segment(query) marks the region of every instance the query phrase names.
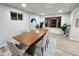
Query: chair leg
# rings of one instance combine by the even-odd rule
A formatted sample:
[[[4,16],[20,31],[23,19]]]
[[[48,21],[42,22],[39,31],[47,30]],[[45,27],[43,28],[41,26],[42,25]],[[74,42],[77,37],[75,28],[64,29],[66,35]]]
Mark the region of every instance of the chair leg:
[[[42,57],[43,55],[43,47],[41,47]]]
[[[46,50],[46,44],[45,46],[45,52]]]
[[[46,43],[47,49],[48,47],[48,43],[49,41],[47,39]]]

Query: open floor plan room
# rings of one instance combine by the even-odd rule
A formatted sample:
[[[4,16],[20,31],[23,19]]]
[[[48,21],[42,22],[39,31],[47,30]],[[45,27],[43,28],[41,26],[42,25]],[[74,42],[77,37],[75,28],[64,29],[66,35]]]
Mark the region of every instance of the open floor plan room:
[[[0,56],[79,56],[79,3],[0,3]]]

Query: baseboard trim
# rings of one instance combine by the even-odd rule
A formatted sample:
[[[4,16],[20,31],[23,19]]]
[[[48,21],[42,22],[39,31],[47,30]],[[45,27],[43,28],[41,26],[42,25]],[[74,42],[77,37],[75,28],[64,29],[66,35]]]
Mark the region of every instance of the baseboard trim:
[[[70,40],[79,41],[79,39],[77,39],[69,37]]]

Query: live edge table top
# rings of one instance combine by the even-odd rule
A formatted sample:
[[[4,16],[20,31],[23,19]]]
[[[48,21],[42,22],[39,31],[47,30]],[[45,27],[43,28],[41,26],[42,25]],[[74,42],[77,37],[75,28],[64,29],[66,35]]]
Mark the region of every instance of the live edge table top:
[[[37,40],[49,30],[46,29],[41,29],[43,30],[39,30],[39,33],[33,32],[26,32],[16,36],[14,38],[24,44],[28,46],[32,45],[36,40]]]

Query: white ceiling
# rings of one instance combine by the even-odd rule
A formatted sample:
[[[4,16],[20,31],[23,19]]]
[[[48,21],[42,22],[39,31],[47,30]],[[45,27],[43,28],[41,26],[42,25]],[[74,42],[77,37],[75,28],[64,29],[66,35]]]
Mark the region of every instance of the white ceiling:
[[[27,11],[40,15],[40,13],[44,13],[46,15],[44,16],[50,15],[59,14],[58,11],[59,10],[63,10],[62,14],[63,13],[67,13],[72,11],[78,4],[76,3],[26,3],[27,7],[23,7],[22,8],[21,3],[7,3],[7,5],[9,5],[13,7],[15,7],[21,9],[25,11]]]

